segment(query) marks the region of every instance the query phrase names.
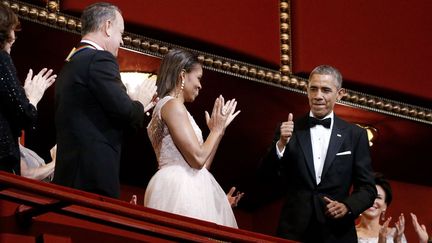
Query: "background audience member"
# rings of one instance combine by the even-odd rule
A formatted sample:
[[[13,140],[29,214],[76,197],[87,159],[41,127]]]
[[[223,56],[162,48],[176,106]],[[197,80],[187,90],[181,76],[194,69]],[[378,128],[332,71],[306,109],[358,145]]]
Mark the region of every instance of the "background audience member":
[[[375,181],[378,194],[372,206],[361,214],[359,222],[356,227],[359,243],[377,243],[375,242],[384,243],[398,243],[407,242],[404,234],[405,224],[405,219],[403,214],[400,215],[398,220],[395,224],[394,228],[389,226],[392,217],[385,219],[385,213],[392,201],[393,196],[391,187],[388,181],[384,179],[381,174],[375,174]],[[385,220],[383,224],[380,224],[380,219]]]
[[[20,152],[18,143],[18,139],[21,135],[22,129],[34,129],[36,124],[37,114],[36,106],[41,99],[46,89],[55,81],[56,75],[52,75],[53,70],[42,69],[37,75],[33,76],[33,71],[30,69],[25,80],[24,89],[21,85],[18,79],[15,67],[11,58],[10,54],[12,46],[16,38],[15,31],[19,29],[20,24],[18,18],[12,10],[0,3],[0,170],[20,174]]]

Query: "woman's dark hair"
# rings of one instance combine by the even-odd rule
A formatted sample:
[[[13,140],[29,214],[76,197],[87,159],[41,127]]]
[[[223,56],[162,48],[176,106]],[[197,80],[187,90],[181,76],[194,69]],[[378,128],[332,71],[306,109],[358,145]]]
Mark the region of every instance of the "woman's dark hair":
[[[10,32],[13,30],[19,30],[20,27],[20,23],[17,16],[9,7],[5,6],[2,4],[0,4],[0,49],[3,50],[6,44],[7,43],[12,41],[12,38]]]
[[[389,182],[384,178],[383,174],[377,172],[376,174],[375,172],[375,181],[376,185],[381,187],[384,191],[386,195],[385,196],[385,201],[388,206],[391,204],[392,200],[392,190]]]
[[[189,73],[195,65],[200,65],[198,58],[190,53],[184,50],[176,49],[172,49],[167,53],[163,59],[159,68],[156,84],[157,86],[157,92],[159,97],[162,98],[171,92],[176,86],[177,82],[179,82],[179,76],[182,70],[184,70]]]

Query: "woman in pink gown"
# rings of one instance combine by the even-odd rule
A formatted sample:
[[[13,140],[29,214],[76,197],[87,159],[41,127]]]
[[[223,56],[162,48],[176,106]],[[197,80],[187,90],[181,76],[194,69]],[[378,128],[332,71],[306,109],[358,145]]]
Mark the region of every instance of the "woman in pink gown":
[[[162,61],[157,78],[158,94],[160,99],[154,108],[152,118],[147,128],[148,134],[158,160],[159,169],[150,181],[145,193],[144,206],[203,220],[213,222],[218,224],[237,228],[237,224],[230,204],[224,191],[209,171],[210,167],[218,146],[224,134],[226,128],[239,113],[235,111],[237,103],[234,99],[225,102],[222,96],[218,97],[215,101],[211,115],[206,112],[206,120],[210,132],[206,140],[204,140],[200,129],[184,105],[185,102],[193,102],[198,95],[201,88],[202,67],[197,58],[189,53],[181,50],[171,50]]]

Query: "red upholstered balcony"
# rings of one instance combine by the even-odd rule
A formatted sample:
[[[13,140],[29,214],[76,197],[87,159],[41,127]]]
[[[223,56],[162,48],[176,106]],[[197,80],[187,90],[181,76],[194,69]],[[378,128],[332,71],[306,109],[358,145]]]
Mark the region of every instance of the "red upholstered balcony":
[[[291,242],[265,235],[239,229],[235,229],[195,219],[172,214],[135,205],[122,201],[52,184],[36,181],[0,171],[0,242],[61,242],[196,242]]]

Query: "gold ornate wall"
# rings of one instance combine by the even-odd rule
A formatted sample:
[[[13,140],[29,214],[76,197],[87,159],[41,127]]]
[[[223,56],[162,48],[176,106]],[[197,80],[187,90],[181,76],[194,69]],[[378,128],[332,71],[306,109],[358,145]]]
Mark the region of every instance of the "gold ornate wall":
[[[205,68],[211,70],[243,78],[251,81],[264,83],[294,92],[306,94],[307,80],[292,74],[291,23],[290,0],[280,0],[280,69],[276,70],[253,64],[236,60],[229,57],[214,54],[180,46],[160,40],[152,39],[138,33],[125,32],[123,39],[124,43],[124,48],[158,57],[162,57],[169,49],[176,48],[186,49],[198,55]],[[340,102],[342,104],[407,119],[432,125],[432,110],[428,108],[405,103],[398,101],[375,96],[366,93],[353,90],[346,90],[346,94]],[[20,18],[58,29],[78,34],[80,34],[81,24],[78,18],[62,13],[59,1],[48,1],[45,7],[38,6],[22,1],[2,1],[2,4],[8,6],[16,12]]]

